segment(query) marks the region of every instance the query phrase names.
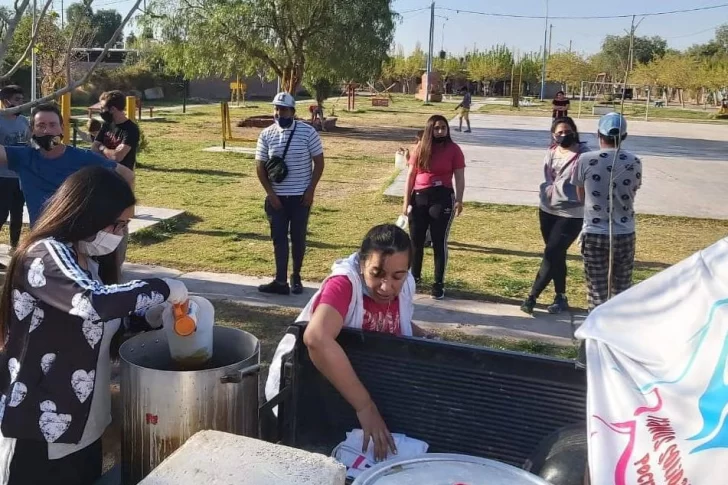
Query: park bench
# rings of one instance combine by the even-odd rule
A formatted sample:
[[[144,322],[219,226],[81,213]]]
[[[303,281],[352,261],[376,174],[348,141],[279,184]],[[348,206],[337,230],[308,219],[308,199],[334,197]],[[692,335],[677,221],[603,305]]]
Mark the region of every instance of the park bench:
[[[378,333],[366,333],[344,329],[338,339],[359,377],[372,396],[390,430],[423,440],[430,444],[430,453],[460,453],[493,459],[520,467],[536,452],[544,438],[564,427],[585,422],[586,402],[586,373],[573,361],[439,341],[410,338],[400,338]],[[311,451],[330,454],[333,448],[345,438],[345,433],[359,426],[355,412],[314,366],[302,341],[305,325],[296,325],[287,330],[297,338],[294,350],[284,357],[280,393],[261,407],[261,417],[274,407],[279,404],[277,424],[266,438]]]

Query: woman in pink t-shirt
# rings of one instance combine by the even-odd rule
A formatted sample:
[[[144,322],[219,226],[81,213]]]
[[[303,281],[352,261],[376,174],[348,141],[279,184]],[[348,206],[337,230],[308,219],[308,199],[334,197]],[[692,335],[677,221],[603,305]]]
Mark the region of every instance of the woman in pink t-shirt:
[[[331,275],[324,282],[297,320],[309,322],[303,337],[313,363],[351,405],[355,410],[364,434],[363,450],[373,440],[375,458],[386,458],[388,449],[396,453],[393,439],[376,406],[366,389],[357,376],[348,358],[336,339],[344,327],[388,333],[400,336],[426,336],[424,332],[411,322],[415,289],[414,281],[409,271],[412,254],[411,242],[406,232],[391,223],[373,227],[365,238],[359,251],[348,258],[336,262],[333,266]]]
[[[451,140],[448,120],[440,115],[434,115],[428,120],[422,140],[410,158],[403,204],[403,213],[409,216],[409,226],[414,248],[414,256],[412,264],[412,273],[416,281],[420,281],[426,234],[429,229],[434,253],[434,281],[431,294],[434,299],[444,298],[444,276],[447,263],[447,242],[453,218],[461,214],[465,183],[464,174],[465,162],[463,153],[459,146]]]

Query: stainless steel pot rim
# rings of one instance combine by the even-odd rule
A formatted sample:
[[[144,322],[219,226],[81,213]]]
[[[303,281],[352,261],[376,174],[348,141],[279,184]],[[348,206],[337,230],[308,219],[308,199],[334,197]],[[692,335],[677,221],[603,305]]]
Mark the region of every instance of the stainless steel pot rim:
[[[119,357],[123,365],[133,368],[150,371],[173,374],[213,373],[218,373],[222,370],[235,370],[257,364],[260,364],[260,341],[254,335],[239,329],[221,327],[224,332],[228,330],[233,330],[247,334],[255,338],[255,347],[251,353],[246,357],[229,364],[198,370],[169,370],[143,366],[133,362],[124,357],[124,353],[129,352],[128,348],[137,345],[132,338],[123,343],[119,349]],[[166,341],[158,339],[153,343],[156,345],[166,345]],[[156,330],[142,335],[151,335],[155,332],[161,332],[161,330]],[[257,356],[256,362],[249,362],[249,360]]]
[[[433,453],[429,454],[423,454],[416,457],[408,458],[395,458],[379,464],[369,469],[363,473],[354,481],[352,485],[376,485],[376,480],[391,474],[392,470],[395,466],[402,466],[420,463],[447,462],[455,462],[479,464],[486,465],[495,469],[513,473],[515,478],[521,478],[527,481],[521,483],[529,483],[533,485],[548,485],[548,483],[539,477],[513,466],[492,460],[487,460],[483,458],[465,455],[444,453]]]

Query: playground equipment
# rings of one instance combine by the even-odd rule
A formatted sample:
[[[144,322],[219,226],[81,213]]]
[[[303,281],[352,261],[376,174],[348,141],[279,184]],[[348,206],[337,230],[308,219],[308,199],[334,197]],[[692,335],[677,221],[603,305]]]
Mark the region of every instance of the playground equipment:
[[[232,124],[230,116],[229,102],[220,102],[221,123],[222,143],[223,151],[226,147],[228,142],[247,142],[256,141],[250,139],[235,137],[233,135],[232,128]]]
[[[235,82],[230,82],[230,91],[231,93],[230,98],[230,102],[236,102],[236,106],[240,106],[241,99],[244,107],[245,103],[245,96],[247,87],[246,83],[240,81],[239,76]]]
[[[367,82],[370,89],[371,97],[371,105],[374,106],[384,107],[388,107],[390,101],[394,104],[394,100],[390,91],[397,83],[393,83],[382,91],[379,91],[371,82]]]
[[[347,111],[355,111],[356,90],[359,85],[353,82],[346,84],[345,89],[347,93]]]

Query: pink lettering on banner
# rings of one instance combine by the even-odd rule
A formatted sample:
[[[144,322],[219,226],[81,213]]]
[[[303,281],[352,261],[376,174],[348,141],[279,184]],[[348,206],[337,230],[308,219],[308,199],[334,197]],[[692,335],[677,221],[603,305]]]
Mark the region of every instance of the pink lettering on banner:
[[[637,421],[633,420],[621,423],[608,423],[602,418],[597,415],[593,416],[614,432],[620,434],[628,435],[629,437],[627,445],[620,456],[614,471],[614,485],[627,485],[627,472],[634,450],[636,437]],[[642,406],[635,410],[634,416],[638,416],[648,412],[656,412],[661,410],[663,403],[658,389],[656,388],[649,393],[654,393],[657,399],[657,405],[650,407]],[[649,454],[642,459],[649,458]],[[645,484],[651,484],[647,480]]]

